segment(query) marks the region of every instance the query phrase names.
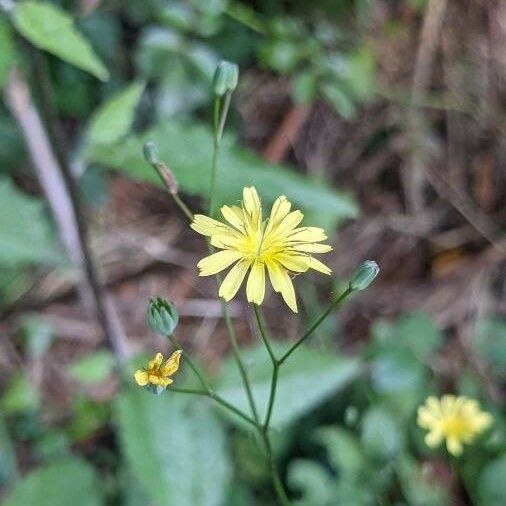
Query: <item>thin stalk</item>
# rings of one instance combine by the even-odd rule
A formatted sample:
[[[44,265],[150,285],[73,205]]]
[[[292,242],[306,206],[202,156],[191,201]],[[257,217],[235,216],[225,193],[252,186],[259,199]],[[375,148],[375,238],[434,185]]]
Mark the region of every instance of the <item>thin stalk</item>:
[[[326,318],[329,314],[345,300],[353,291],[348,287],[345,291],[332,302],[329,306],[313,323],[302,337],[288,349],[288,351],[278,360],[278,364],[282,365],[286,360],[305,340],[309,338],[312,334]]]
[[[247,415],[224,399],[212,390],[207,383],[202,374],[189,355],[184,349],[179,341],[173,336],[168,336],[169,339],[176,348],[182,350],[185,360],[197,377],[202,387],[202,390],[192,389],[171,388],[171,390],[184,393],[199,395],[204,395],[212,399],[224,407],[237,415],[261,431],[261,427],[258,422]]]
[[[223,107],[221,107],[221,101],[220,97],[215,97],[213,111],[214,140],[211,167],[211,176],[209,206],[209,216],[214,217],[217,167],[221,141],[231,99],[231,92],[227,92],[225,96]],[[236,334],[225,301],[220,298],[223,316],[224,318],[233,355],[237,365],[248,400],[252,415],[257,423],[259,423],[259,419],[251,387],[244,364],[241,358]],[[218,289],[222,282],[221,276],[218,273],[215,277]],[[208,246],[210,254],[214,252],[212,245],[208,241]]]
[[[280,478],[273,453],[268,431],[274,405],[278,379],[279,369],[280,365],[271,347],[259,310],[258,305],[252,303],[259,331],[264,344],[271,360],[273,368],[271,382],[270,392],[267,410],[261,433],[267,454],[270,473],[273,485],[279,501],[282,506],[288,505],[289,501]]]
[[[185,215],[191,223],[193,220],[193,214],[179,196],[178,194],[171,194],[175,203]]]
[[[258,305],[252,304],[254,311],[257,323],[261,337],[270,357],[273,364],[277,364],[277,360],[271,346],[264,327],[259,310]]]
[[[240,353],[236,333],[229,314],[228,309],[224,300],[220,298],[224,320],[227,328],[229,339],[234,357],[244,386],[252,414],[257,423],[259,422],[259,418],[249,379],[243,362]],[[215,276],[218,288],[220,286],[222,281],[221,276],[217,275]]]
[[[277,387],[277,384],[280,364],[275,355],[270,344],[269,339],[265,330],[258,306],[253,304],[254,311],[259,331],[263,342],[266,348],[272,363],[273,368],[271,382],[270,392],[265,420],[263,426],[264,431],[268,431],[273,409]]]
[[[273,485],[280,504],[282,506],[289,506],[289,500],[285,491],[281,480],[279,474],[272,449],[271,443],[269,439],[268,434],[266,430],[262,430],[262,436],[266,450],[268,459],[269,469]]]

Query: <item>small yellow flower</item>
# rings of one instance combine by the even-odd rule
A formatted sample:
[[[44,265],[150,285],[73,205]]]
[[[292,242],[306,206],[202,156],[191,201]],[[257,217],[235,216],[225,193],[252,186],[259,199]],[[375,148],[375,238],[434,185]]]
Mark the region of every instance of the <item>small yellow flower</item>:
[[[488,428],[492,422],[492,416],[488,413],[481,411],[477,401],[462,396],[444,395],[440,400],[432,396],[428,397],[424,405],[419,407],[417,422],[420,427],[429,431],[425,438],[426,444],[430,447],[437,447],[445,438],[448,451],[455,456],[461,455],[463,448],[463,443],[469,444],[479,434]]]
[[[139,386],[152,386],[159,391],[164,389],[174,381],[170,378],[178,369],[182,350],[177,350],[162,364],[163,360],[163,356],[161,353],[157,353],[153,359],[148,362],[147,368],[137,370],[134,375],[134,379]]]
[[[199,276],[207,276],[217,274],[234,264],[219,288],[219,296],[228,301],[234,297],[248,272],[249,274],[246,286],[247,301],[260,305],[265,296],[265,268],[268,273],[274,290],[281,295],[292,311],[297,312],[297,304],[293,285],[290,277],[290,273],[301,273],[311,269],[327,274],[331,273],[330,269],[311,255],[315,253],[325,253],[331,251],[331,246],[319,243],[327,238],[323,229],[315,227],[298,227],[304,217],[300,210],[291,211],[291,204],[285,196],[281,196],[273,203],[269,218],[263,222],[261,203],[255,187],[243,188],[243,200],[241,206],[222,206],[221,213],[228,224],[213,219],[203,215],[195,215],[191,228],[200,234],[210,237],[211,245],[222,250],[203,259],[198,264]]]

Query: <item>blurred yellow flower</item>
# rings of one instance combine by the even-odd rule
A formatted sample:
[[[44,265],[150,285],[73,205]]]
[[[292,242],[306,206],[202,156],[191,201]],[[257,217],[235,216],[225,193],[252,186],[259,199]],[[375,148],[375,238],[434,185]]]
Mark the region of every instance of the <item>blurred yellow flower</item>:
[[[444,395],[440,400],[432,396],[428,397],[424,405],[418,408],[417,422],[420,427],[429,431],[425,438],[426,444],[430,447],[437,447],[445,438],[448,451],[455,456],[461,455],[463,448],[463,443],[469,444],[479,434],[488,428],[492,422],[492,416],[488,413],[481,411],[477,401],[462,396]]]
[[[279,196],[272,206],[269,218],[263,222],[261,203],[255,187],[243,188],[243,200],[241,206],[222,206],[221,213],[228,224],[203,215],[195,215],[191,228],[200,234],[210,237],[210,241],[213,246],[222,250],[203,259],[198,263],[199,275],[204,276],[214,275],[235,264],[226,276],[219,289],[219,296],[228,301],[234,297],[249,270],[246,288],[247,300],[258,305],[262,303],[265,295],[265,267],[275,291],[281,294],[285,302],[293,311],[297,313],[297,304],[290,273],[300,273],[312,269],[327,274],[332,273],[330,269],[311,255],[315,253],[325,253],[331,251],[331,246],[319,243],[327,238],[323,229],[315,227],[298,227],[304,217],[300,210],[291,211],[291,204],[285,196]]]
[[[145,386],[150,385],[164,389],[174,381],[170,378],[178,369],[182,350],[177,350],[162,364],[163,360],[163,356],[161,353],[157,353],[153,359],[148,362],[147,368],[137,370],[134,375],[134,379],[139,386]]]

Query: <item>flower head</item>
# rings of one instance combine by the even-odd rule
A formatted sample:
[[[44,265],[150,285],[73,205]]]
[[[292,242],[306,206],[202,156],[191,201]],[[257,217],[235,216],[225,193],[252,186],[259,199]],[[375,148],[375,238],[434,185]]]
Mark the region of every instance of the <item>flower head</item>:
[[[140,386],[148,386],[154,388],[156,393],[160,393],[169,385],[174,381],[170,378],[178,369],[182,350],[176,350],[163,364],[163,356],[161,353],[157,353],[153,359],[149,361],[146,368],[137,370],[134,375],[135,382]]]
[[[437,447],[445,438],[448,451],[455,456],[461,455],[463,448],[463,443],[469,444],[479,434],[488,428],[492,422],[492,416],[488,413],[481,411],[477,401],[462,396],[444,395],[440,400],[432,396],[428,397],[424,405],[419,407],[417,422],[420,427],[429,431],[425,438],[426,444],[430,447]]]
[[[265,291],[265,268],[268,273],[274,290],[282,295],[285,302],[293,311],[297,313],[297,304],[290,273],[300,273],[313,269],[328,275],[332,271],[321,262],[314,258],[311,254],[328,252],[332,249],[329,245],[318,244],[327,238],[323,229],[315,227],[298,227],[304,217],[300,210],[291,211],[291,204],[285,196],[278,197],[273,205],[268,219],[263,222],[261,203],[255,187],[243,188],[243,200],[241,206],[223,206],[220,211],[227,224],[202,215],[195,215],[191,228],[200,234],[210,237],[211,245],[222,250],[203,259],[198,263],[200,277],[213,275],[233,265],[220,287],[218,295],[228,301],[234,297],[248,272],[246,291],[248,301],[259,305],[263,302]]]

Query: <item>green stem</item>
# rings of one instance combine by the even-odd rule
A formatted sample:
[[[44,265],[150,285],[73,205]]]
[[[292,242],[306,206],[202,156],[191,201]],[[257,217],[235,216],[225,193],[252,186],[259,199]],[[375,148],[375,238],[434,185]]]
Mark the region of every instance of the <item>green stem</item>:
[[[193,395],[199,395],[203,396],[208,397],[224,407],[255,427],[256,429],[261,430],[261,427],[257,423],[257,422],[238,409],[213,391],[211,390],[190,389],[174,387],[170,387],[169,390],[178,393]]]
[[[271,346],[268,338],[265,331],[264,327],[259,310],[258,305],[252,304],[254,311],[257,323],[260,333],[261,337],[271,359],[273,365],[277,365],[277,360]]]
[[[237,340],[237,337],[225,301],[220,298],[224,318],[228,333],[230,343],[232,348],[232,352],[237,365],[248,400],[249,405],[253,416],[256,422],[259,423],[259,418],[251,387],[244,364],[241,357]],[[215,276],[218,288],[220,286],[222,281],[220,275]]]
[[[289,506],[289,500],[285,491],[281,480],[279,474],[272,449],[271,443],[269,439],[267,431],[264,429],[262,432],[262,436],[266,450],[268,459],[269,469],[273,485],[280,504],[282,506]]]
[[[252,303],[259,331],[264,344],[271,360],[273,368],[271,382],[270,392],[267,410],[261,433],[267,453],[269,468],[273,485],[279,501],[282,506],[289,505],[288,498],[280,478],[273,453],[268,431],[274,405],[277,387],[279,370],[280,365],[273,351],[262,320],[258,305]]]
[[[274,404],[277,386],[279,367],[279,363],[273,351],[266,333],[259,310],[258,305],[253,304],[253,307],[257,323],[262,340],[266,348],[272,363],[273,368],[271,382],[270,392],[267,411],[264,423],[264,430],[268,430]]]
[[[213,112],[214,139],[211,169],[211,177],[209,207],[209,216],[213,218],[215,203],[216,183],[217,165],[222,135],[230,104],[231,92],[227,92],[222,109],[220,97],[215,97]],[[220,298],[223,315],[227,329],[233,355],[237,365],[248,400],[252,414],[256,422],[259,422],[258,414],[247,374],[246,369],[241,358],[236,334],[227,308],[226,302]],[[215,277],[218,289],[223,281],[218,273]],[[209,241],[208,244],[209,252],[212,254],[214,250]]]
[[[191,223],[193,220],[193,214],[179,196],[178,194],[171,194],[175,203],[177,204],[180,209],[185,215]]]
[[[332,302],[329,306],[313,323],[302,337],[288,349],[288,351],[279,359],[278,364],[282,365],[286,360],[305,340],[309,338],[312,334],[326,318],[329,314],[347,298],[353,291],[348,287],[343,293]]]
[[[183,355],[186,361],[197,377],[203,389],[204,390],[189,389],[171,388],[171,390],[183,393],[201,395],[207,396],[242,418],[246,421],[254,426],[258,429],[262,429],[261,428],[257,421],[251,418],[240,410],[235,407],[213,391],[206,382],[202,374],[189,355],[184,349],[179,341],[173,336],[168,336],[169,339],[175,347],[183,351]]]

